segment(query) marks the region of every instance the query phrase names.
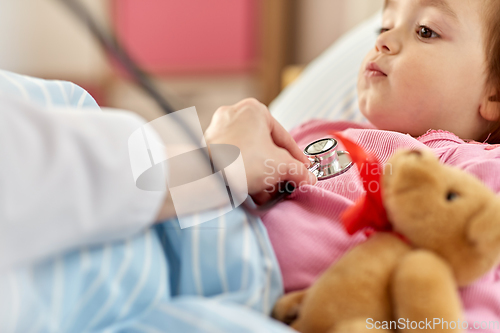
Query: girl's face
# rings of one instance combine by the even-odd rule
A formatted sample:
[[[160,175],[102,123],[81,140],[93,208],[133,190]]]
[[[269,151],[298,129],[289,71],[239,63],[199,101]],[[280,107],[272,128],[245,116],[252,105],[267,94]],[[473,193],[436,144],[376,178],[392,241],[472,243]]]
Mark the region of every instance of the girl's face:
[[[482,13],[483,0],[386,0],[381,31],[375,46],[364,59],[358,78],[358,93],[360,110],[379,129],[398,131],[416,136],[424,134],[428,129],[441,129],[450,131],[465,139],[477,139],[483,136],[490,122],[484,119],[481,110],[488,98],[485,92],[486,72],[487,67],[484,47]]]

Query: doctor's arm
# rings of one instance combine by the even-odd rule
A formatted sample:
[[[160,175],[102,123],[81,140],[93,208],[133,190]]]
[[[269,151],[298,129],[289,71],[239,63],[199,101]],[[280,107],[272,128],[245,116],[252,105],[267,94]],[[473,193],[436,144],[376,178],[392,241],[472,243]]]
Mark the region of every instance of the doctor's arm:
[[[136,187],[131,173],[127,142],[131,133],[144,124],[144,120],[132,113],[122,112],[80,111],[71,109],[59,110],[47,110],[34,105],[3,98],[0,102],[0,269],[13,265],[34,261],[71,249],[129,236],[152,223],[164,199],[165,193],[141,191]]]
[[[1,99],[0,104],[0,269],[13,265],[35,261],[75,248],[127,237],[157,221],[173,217],[175,213],[172,203],[162,192],[149,192],[138,189],[135,184],[130,165],[128,149],[128,139],[133,132],[144,124],[144,120],[133,113],[67,110],[48,110],[15,100]],[[290,136],[270,115],[266,107],[250,98],[232,106],[223,107],[218,110],[206,134],[206,142],[233,144],[241,148],[249,185],[249,191],[256,199],[269,197],[267,184],[284,180],[313,183],[315,179],[310,177],[304,166],[306,160]],[[284,164],[283,174],[274,173],[263,176],[266,169],[265,162],[269,158],[274,165]],[[290,173],[289,169],[303,170],[299,173]]]

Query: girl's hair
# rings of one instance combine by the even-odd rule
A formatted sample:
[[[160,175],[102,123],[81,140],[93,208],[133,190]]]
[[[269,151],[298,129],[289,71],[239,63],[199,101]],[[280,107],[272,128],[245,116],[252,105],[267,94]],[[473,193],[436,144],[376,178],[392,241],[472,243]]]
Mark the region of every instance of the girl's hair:
[[[496,101],[497,107],[500,113],[500,0],[487,0],[485,4],[486,24],[487,24],[485,38],[486,54],[488,78],[487,77],[488,88],[495,87],[496,89]],[[487,139],[488,143],[492,143],[496,144],[500,143],[500,121],[499,121],[495,130]]]

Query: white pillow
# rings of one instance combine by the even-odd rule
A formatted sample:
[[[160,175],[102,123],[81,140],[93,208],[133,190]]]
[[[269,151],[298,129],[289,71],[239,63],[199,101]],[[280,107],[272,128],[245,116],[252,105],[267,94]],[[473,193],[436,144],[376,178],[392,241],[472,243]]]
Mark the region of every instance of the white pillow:
[[[308,65],[299,78],[282,92],[270,105],[270,109],[274,117],[288,130],[310,119],[347,120],[359,122],[366,122],[358,107],[356,85],[359,68],[366,54],[375,44],[377,36],[377,31],[381,26],[382,12],[378,13],[343,36],[320,56]]]

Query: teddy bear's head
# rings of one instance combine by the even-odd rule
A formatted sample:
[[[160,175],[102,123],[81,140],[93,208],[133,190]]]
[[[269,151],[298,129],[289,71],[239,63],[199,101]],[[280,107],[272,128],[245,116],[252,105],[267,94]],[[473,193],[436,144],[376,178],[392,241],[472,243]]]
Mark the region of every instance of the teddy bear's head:
[[[406,237],[413,246],[432,250],[443,258],[451,265],[459,286],[464,286],[477,279],[497,264],[500,258],[500,199],[478,179],[461,170],[440,164],[431,151],[406,151],[398,151],[385,165],[382,180],[382,192],[384,205],[389,219],[395,231]]]

